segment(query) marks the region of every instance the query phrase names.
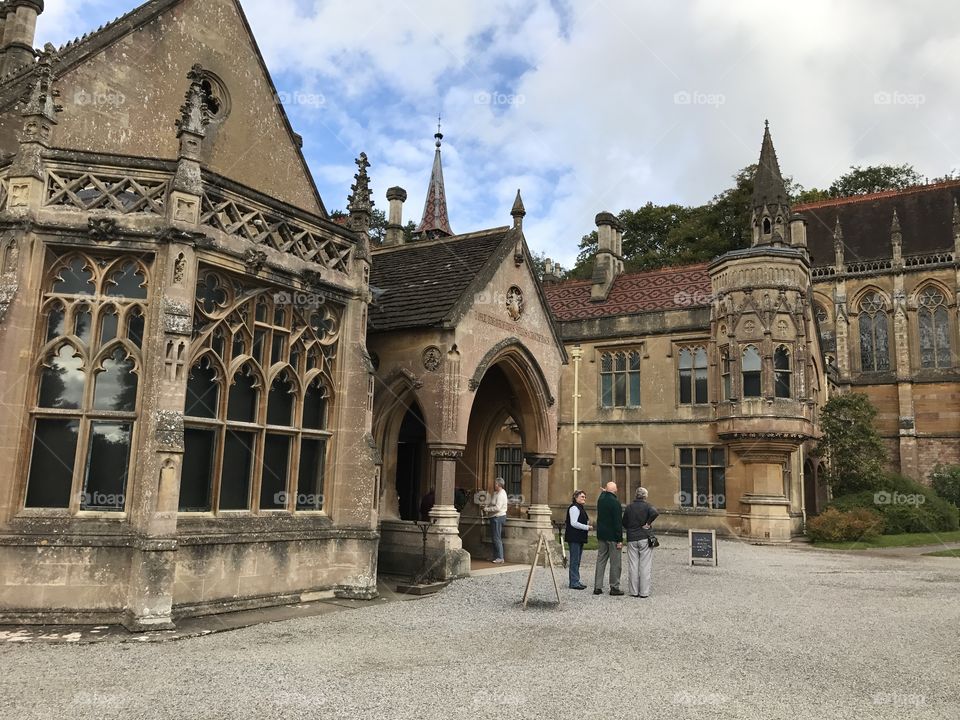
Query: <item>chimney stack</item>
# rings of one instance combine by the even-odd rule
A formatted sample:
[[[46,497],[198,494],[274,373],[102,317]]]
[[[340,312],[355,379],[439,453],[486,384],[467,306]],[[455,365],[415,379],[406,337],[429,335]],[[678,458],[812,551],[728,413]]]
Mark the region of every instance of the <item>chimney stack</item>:
[[[384,240],[381,246],[389,246],[404,244],[404,237],[402,225],[402,208],[403,204],[407,198],[407,192],[401,187],[395,186],[388,189],[386,193],[386,197],[389,203],[388,218]]]
[[[598,229],[598,248],[595,258],[592,280],[591,301],[596,302],[601,302],[605,301],[616,278],[622,270],[622,262],[619,255],[618,248],[620,241],[621,226],[616,216],[609,212],[602,212],[596,215],[595,221]]]
[[[560,278],[556,271],[556,266],[554,262],[551,258],[545,258],[544,263],[544,273],[541,281],[543,285],[553,284],[559,282]]]
[[[2,56],[2,73],[8,73],[19,67],[32,63],[34,59],[34,44],[37,19],[44,9],[44,0],[7,0],[0,12],[4,13],[2,45],[0,49]]]

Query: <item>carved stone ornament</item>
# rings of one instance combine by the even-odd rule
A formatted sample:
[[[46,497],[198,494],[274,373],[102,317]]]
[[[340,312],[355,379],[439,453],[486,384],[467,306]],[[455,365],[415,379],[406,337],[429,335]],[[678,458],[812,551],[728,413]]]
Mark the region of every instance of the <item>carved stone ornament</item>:
[[[429,346],[423,351],[422,358],[423,365],[425,369],[431,372],[434,372],[440,368],[442,354],[439,348],[435,346]]]
[[[192,308],[183,303],[166,300],[164,303],[164,332],[177,335],[191,335],[193,330],[192,319]]]
[[[155,416],[156,421],[155,434],[157,443],[163,450],[175,452],[184,452],[184,416],[182,412],[166,410],[157,410]]]
[[[191,245],[199,244],[207,237],[202,233],[186,231],[173,226],[167,226],[159,233],[158,238],[161,242],[180,243]]]
[[[117,222],[115,219],[106,217],[93,217],[88,219],[88,233],[91,238],[96,241],[107,241],[115,239],[117,228]]]
[[[756,327],[754,322],[751,320],[749,320],[744,323],[744,331],[749,334],[754,333]]]
[[[259,272],[262,268],[266,261],[266,253],[261,250],[253,248],[247,250],[244,256],[244,262],[248,271],[254,273]]]
[[[459,459],[463,457],[464,449],[446,448],[436,448],[430,450],[430,457],[446,459]]]
[[[524,300],[522,291],[517,286],[511,286],[506,294],[506,309],[511,318],[515,321],[519,320],[524,311]]]
[[[777,324],[778,331],[782,334],[786,333],[788,329],[788,324],[784,319],[780,319]]]

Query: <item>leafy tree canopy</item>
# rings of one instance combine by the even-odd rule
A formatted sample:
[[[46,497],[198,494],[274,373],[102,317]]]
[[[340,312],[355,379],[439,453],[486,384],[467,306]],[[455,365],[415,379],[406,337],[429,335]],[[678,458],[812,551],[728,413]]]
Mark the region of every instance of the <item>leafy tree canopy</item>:
[[[823,437],[819,444],[820,454],[829,458],[829,466],[826,472],[826,481],[831,487],[835,497],[867,490],[875,490],[882,486],[887,458],[886,449],[880,436],[873,424],[877,411],[866,395],[855,393],[833,396],[822,408],[820,420]]]

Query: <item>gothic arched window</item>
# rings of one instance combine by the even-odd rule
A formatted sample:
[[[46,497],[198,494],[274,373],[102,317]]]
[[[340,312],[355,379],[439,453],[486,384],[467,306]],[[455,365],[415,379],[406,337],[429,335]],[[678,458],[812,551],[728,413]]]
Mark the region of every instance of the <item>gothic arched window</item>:
[[[616,407],[637,407],[640,403],[640,353],[635,351],[602,352],[600,365],[601,393],[601,406],[605,408]]]
[[[707,370],[707,353],[703,346],[684,348],[680,349],[678,374],[679,390],[679,400],[681,404],[704,404],[708,402]]]
[[[220,273],[205,270],[198,279],[196,305],[197,327],[185,406],[185,447],[179,505],[180,512],[201,512],[290,510],[322,510],[325,451],[330,435],[327,425],[333,366],[336,356],[340,309],[332,306],[304,309],[282,302],[290,294],[246,287]]]
[[[761,371],[761,357],[757,348],[753,345],[749,345],[743,350],[741,367],[742,375],[742,381],[743,397],[760,397],[762,394]]]
[[[944,294],[934,286],[927,286],[918,294],[918,308],[917,312],[921,368],[951,368],[951,348],[948,313]]]
[[[791,374],[792,374],[790,353],[788,348],[782,345],[777,347],[774,353],[775,397],[780,398],[791,398]]]
[[[864,296],[860,301],[858,318],[860,341],[861,370],[865,372],[881,372],[890,370],[890,358],[888,325],[885,300],[879,292],[873,291]]]
[[[147,269],[138,259],[123,257],[118,259],[74,253],[56,260],[47,282],[41,321],[43,345],[39,352],[35,404],[31,416],[33,441],[24,507],[82,511],[123,512],[132,451],[131,440],[138,411],[144,310],[147,293]],[[139,317],[139,324],[121,324],[120,317]]]

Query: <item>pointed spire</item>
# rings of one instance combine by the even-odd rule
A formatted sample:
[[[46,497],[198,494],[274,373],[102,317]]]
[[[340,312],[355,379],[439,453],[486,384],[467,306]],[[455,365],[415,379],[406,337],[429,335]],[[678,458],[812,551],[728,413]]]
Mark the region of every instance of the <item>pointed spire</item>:
[[[511,211],[511,215],[514,220],[514,228],[522,229],[523,218],[526,213],[521,196],[520,190],[518,189],[514,203]]]
[[[370,165],[365,153],[361,152],[355,162],[358,167],[358,172],[354,175],[355,181],[351,187],[352,192],[348,199],[349,225],[354,231],[367,233],[370,228],[372,210],[374,203],[372,199],[367,169]]]
[[[209,110],[205,101],[205,93],[202,83],[204,78],[202,65],[194,64],[187,75],[190,84],[185,96],[185,102],[180,109],[180,117],[175,123],[178,130],[177,138],[181,138],[186,132],[203,139],[210,120]]]
[[[441,155],[441,143],[443,136],[440,130],[440,119],[438,115],[438,129],[435,135],[436,143],[435,157],[421,221],[415,231],[423,238],[446,237],[453,235],[449,222],[442,170]]]
[[[953,232],[956,257],[960,257],[960,206],[958,206],[957,198],[954,198],[953,214],[952,219],[952,228]]]
[[[789,200],[782,177],[776,153],[769,128],[769,122],[765,120],[765,127],[757,171],[754,181],[753,200],[754,208],[770,207],[778,205],[788,206]]]

